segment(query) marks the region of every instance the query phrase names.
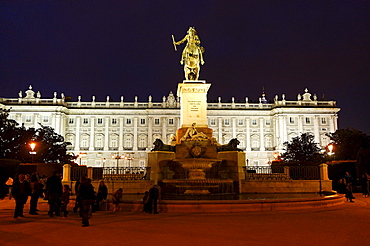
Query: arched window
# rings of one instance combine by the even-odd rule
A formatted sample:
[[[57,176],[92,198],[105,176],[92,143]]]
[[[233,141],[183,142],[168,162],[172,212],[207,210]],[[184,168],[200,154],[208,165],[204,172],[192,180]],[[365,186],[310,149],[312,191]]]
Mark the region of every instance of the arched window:
[[[147,135],[141,134],[143,135],[139,135],[138,148],[141,150],[145,150],[147,147]]]
[[[80,148],[87,149],[89,147],[89,143],[90,135],[86,134],[83,134],[81,137]]]
[[[124,149],[125,149],[129,150],[133,148],[133,136],[131,134],[128,134],[124,135]]]

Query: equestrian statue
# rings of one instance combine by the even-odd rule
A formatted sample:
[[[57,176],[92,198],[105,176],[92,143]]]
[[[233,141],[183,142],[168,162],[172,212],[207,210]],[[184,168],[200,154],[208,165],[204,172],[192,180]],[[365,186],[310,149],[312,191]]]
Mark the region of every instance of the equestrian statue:
[[[176,52],[177,50],[176,45],[179,45],[187,41],[187,43],[182,53],[182,57],[179,64],[184,65],[185,79],[186,80],[198,81],[200,69],[200,64],[202,65],[205,63],[203,59],[204,48],[200,46],[201,42],[194,27],[189,27],[187,34],[182,40],[176,42],[172,34],[172,41]]]

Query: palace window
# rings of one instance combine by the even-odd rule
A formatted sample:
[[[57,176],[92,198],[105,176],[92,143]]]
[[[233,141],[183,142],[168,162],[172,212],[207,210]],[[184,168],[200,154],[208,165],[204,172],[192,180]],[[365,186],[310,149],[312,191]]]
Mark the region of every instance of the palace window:
[[[155,125],[159,125],[160,124],[160,120],[158,119],[154,119],[154,123]]]
[[[257,126],[257,120],[256,119],[252,119],[252,124],[253,126]]]
[[[310,117],[306,117],[305,120],[306,124],[310,124],[311,122],[311,118]]]
[[[271,123],[270,119],[266,119],[265,124],[267,126],[271,125]]]
[[[174,123],[174,119],[169,119],[168,123],[169,125],[173,125]]]
[[[321,123],[323,124],[327,124],[327,122],[326,118],[321,118]]]
[[[48,116],[44,116],[43,118],[43,122],[48,122],[49,121],[49,117]]]
[[[229,126],[230,124],[230,123],[229,119],[224,119],[224,124],[225,126]]]
[[[115,119],[112,119],[111,123],[112,121],[112,125],[118,124],[117,123],[117,119],[113,118]]]
[[[146,124],[146,120],[144,119],[140,119],[140,123],[141,125],[145,125]]]
[[[126,120],[126,124],[129,125],[131,125],[132,121],[130,118],[127,118]]]
[[[238,125],[240,126],[244,125],[244,120],[242,119],[238,119]]]
[[[31,116],[26,116],[26,122],[31,122],[32,120]]]
[[[210,119],[210,125],[214,126],[215,124],[216,126],[216,120],[214,119]]]
[[[97,122],[100,126],[103,122],[103,119],[102,118],[98,118]]]
[[[72,124],[70,125],[74,124],[74,119],[73,118],[69,118],[69,124]]]
[[[88,124],[89,122],[88,118],[84,118],[83,120],[83,124]]]
[[[294,124],[295,122],[295,118],[293,117],[288,118],[291,120],[289,120],[290,124]]]

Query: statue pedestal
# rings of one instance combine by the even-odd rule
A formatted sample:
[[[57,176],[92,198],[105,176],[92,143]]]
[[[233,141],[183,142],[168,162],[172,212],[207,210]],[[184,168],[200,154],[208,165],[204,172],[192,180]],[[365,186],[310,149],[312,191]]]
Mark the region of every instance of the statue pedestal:
[[[208,127],[207,120],[207,93],[211,85],[212,84],[206,84],[205,81],[184,81],[184,83],[179,83],[178,86],[177,95],[181,98],[180,121],[181,127],[184,128],[190,127],[194,123],[196,123],[197,128]]]

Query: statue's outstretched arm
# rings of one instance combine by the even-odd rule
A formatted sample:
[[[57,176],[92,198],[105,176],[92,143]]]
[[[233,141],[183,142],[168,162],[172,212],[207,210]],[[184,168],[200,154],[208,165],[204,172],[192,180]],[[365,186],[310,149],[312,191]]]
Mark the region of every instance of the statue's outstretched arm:
[[[186,35],[183,39],[177,42],[174,43],[177,45],[179,45],[183,43],[187,40],[188,35]]]

